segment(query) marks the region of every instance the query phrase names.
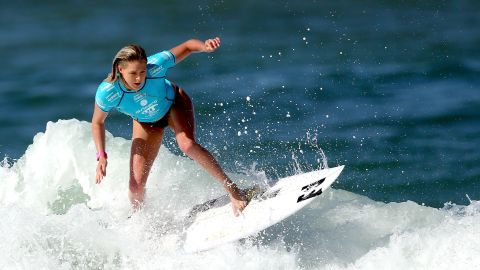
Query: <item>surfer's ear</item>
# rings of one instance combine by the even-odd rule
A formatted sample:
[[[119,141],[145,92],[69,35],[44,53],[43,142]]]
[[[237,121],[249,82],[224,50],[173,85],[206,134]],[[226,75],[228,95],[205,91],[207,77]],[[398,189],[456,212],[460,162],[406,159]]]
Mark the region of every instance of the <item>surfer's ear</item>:
[[[124,71],[125,65],[124,63],[120,62],[117,66],[117,76],[119,77],[121,76],[123,71]]]

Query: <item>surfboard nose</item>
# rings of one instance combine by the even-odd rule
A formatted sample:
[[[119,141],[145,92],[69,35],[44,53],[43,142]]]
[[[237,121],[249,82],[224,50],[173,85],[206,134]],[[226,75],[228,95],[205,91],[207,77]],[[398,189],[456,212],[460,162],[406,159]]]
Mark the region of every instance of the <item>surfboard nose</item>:
[[[330,169],[331,171],[331,173],[327,176],[330,177],[337,178],[343,170],[345,166],[346,165],[340,165],[336,167]]]

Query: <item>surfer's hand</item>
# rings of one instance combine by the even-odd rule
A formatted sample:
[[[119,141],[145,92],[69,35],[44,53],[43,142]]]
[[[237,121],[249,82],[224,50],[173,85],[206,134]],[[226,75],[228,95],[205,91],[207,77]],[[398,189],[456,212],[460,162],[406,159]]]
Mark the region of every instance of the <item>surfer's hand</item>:
[[[107,162],[106,158],[102,157],[100,157],[97,165],[96,172],[96,183],[99,184],[103,178],[105,175],[106,177],[106,172]]]
[[[219,37],[218,37],[211,39],[207,39],[205,42],[204,46],[204,50],[202,51],[209,53],[214,51],[218,48],[220,47],[221,42]]]

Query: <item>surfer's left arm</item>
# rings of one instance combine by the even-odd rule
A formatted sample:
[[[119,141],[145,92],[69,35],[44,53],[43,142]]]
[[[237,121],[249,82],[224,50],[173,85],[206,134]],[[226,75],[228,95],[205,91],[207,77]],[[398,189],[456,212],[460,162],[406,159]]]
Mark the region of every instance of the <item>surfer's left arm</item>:
[[[94,111],[92,118],[92,133],[96,148],[98,153],[102,153],[101,155],[97,154],[97,160],[98,162],[96,172],[96,183],[99,184],[106,175],[107,161],[107,156],[105,150],[105,120],[108,114],[108,113],[103,111],[97,104],[95,104]]]
[[[214,38],[203,41],[195,39],[191,39],[182,43],[175,47],[169,50],[174,55],[176,59],[176,63],[180,62],[192,53],[199,52],[205,52],[209,53],[213,52],[220,47],[221,41],[219,37]]]

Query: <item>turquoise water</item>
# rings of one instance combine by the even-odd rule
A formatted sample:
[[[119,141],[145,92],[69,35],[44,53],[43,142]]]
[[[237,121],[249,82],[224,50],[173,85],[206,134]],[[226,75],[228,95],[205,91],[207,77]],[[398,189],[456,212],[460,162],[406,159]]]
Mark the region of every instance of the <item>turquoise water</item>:
[[[307,235],[291,233],[295,241],[257,243],[257,253],[251,254],[241,247],[227,253],[238,259],[267,255],[294,268],[319,268],[329,264],[331,268],[373,269],[385,265],[374,259],[379,247],[391,251],[413,242],[414,235],[436,230],[448,243],[454,229],[465,230],[457,239],[477,236],[478,229],[453,225],[447,215],[464,225],[479,218],[476,202],[480,197],[480,154],[477,149],[480,144],[480,33],[477,1],[432,1],[395,3],[388,1],[339,1],[328,3],[314,1],[276,2],[171,1],[161,4],[155,1],[143,1],[134,5],[125,2],[83,3],[74,1],[39,5],[32,1],[4,3],[0,12],[0,57],[3,67],[0,73],[0,155],[2,162],[0,202],[2,212],[11,218],[5,229],[31,218],[43,229],[58,226],[57,220],[27,213],[32,206],[41,213],[62,211],[61,222],[71,224],[85,201],[96,201],[105,206],[106,195],[87,183],[94,172],[94,154],[88,126],[91,116],[96,86],[108,73],[113,55],[127,43],[140,43],[150,54],[172,47],[189,38],[222,37],[222,47],[215,54],[195,54],[170,71],[169,77],[189,93],[195,103],[198,140],[214,154],[230,174],[253,181],[278,178],[298,172],[321,168],[322,150],[330,166],[347,165],[333,189],[329,208],[318,202],[319,215],[351,207],[343,220],[329,221],[341,227],[321,231],[322,224],[308,232],[338,236],[343,232],[355,235],[347,223],[351,219],[367,236],[351,241],[315,246]],[[157,160],[160,169],[177,171],[148,181],[164,191],[176,186],[175,179],[190,179],[195,176],[207,177],[194,165],[174,165],[188,161],[177,148],[172,134],[168,133],[162,150],[168,157]],[[131,120],[118,113],[112,113],[107,120],[107,129],[112,135],[110,167],[127,164]],[[132,263],[133,268],[152,266],[148,256],[139,261],[127,258],[128,250],[116,250],[117,242],[107,240],[117,261]],[[73,261],[69,256],[60,258],[41,245],[32,258],[55,265]],[[113,192],[119,201],[124,201],[128,172],[120,170],[113,174],[124,189],[116,188]],[[185,181],[185,185],[198,191],[198,198],[191,194],[187,201],[192,205],[214,192],[201,190],[204,184]],[[412,216],[400,229],[386,221],[399,215]],[[162,209],[161,192],[156,190],[150,197],[155,209]],[[379,220],[384,234],[377,235],[366,223]],[[289,228],[290,222],[305,227],[308,219],[299,218],[280,225]],[[352,212],[372,210],[361,223]],[[351,251],[350,256],[340,256],[339,245]],[[28,253],[21,245],[10,257]],[[416,264],[412,268],[435,268],[435,264]],[[56,186],[53,190],[37,189],[36,181],[45,186]],[[394,258],[416,261],[415,255],[406,255]],[[42,167],[57,174],[35,174]],[[61,210],[62,200],[76,202]],[[417,221],[426,211],[432,219]],[[127,205],[121,204],[104,211],[108,213]],[[434,252],[419,242],[417,249]],[[113,268],[129,268],[127,264],[113,264]],[[18,210],[8,210],[11,204],[22,205]],[[480,252],[469,251],[465,253],[477,258]],[[303,216],[314,216],[312,206]],[[359,202],[359,206],[351,205],[347,198]],[[129,226],[119,225],[119,235]],[[383,214],[376,213],[386,208],[393,209]],[[176,211],[187,209],[189,205],[181,205]],[[168,241],[162,238],[153,247]],[[277,234],[274,228],[264,233]],[[298,248],[298,243],[305,243],[306,248]],[[82,261],[76,252],[71,257]],[[259,262],[258,267],[272,264]],[[8,256],[1,259],[8,265]],[[57,161],[48,164],[49,157]],[[172,258],[168,252],[161,256]]]

